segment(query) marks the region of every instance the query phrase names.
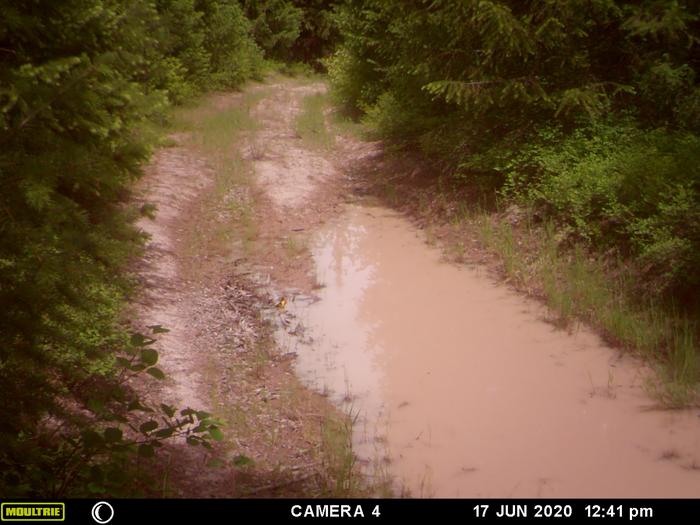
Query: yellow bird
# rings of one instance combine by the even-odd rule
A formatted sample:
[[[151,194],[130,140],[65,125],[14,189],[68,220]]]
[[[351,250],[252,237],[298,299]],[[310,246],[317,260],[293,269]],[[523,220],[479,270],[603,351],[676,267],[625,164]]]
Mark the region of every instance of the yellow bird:
[[[287,299],[284,297],[282,297],[276,305],[277,308],[281,310],[284,309],[287,303]]]

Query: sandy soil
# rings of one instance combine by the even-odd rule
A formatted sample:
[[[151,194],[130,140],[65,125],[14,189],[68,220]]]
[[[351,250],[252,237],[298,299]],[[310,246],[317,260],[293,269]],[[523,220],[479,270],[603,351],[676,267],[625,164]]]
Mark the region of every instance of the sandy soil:
[[[336,146],[331,151],[311,147],[302,140],[295,130],[295,120],[301,109],[303,97],[325,92],[326,86],[321,83],[301,84],[287,81],[268,85],[272,93],[259,103],[252,113],[261,128],[244,148],[245,158],[252,165],[260,192],[257,197],[256,222],[259,229],[259,237],[253,260],[257,272],[276,285],[280,294],[296,290],[311,291],[315,285],[312,261],[305,246],[309,233],[339,211],[347,193],[350,182],[344,171],[348,147],[363,148],[362,143],[343,137],[337,137]]]
[[[345,182],[334,155],[306,147],[294,131],[294,122],[304,96],[325,90],[324,84],[307,84],[287,80],[263,86],[267,94],[252,110],[260,129],[232,145],[255,173],[250,187],[233,189],[220,204],[212,201],[216,184],[216,163],[188,132],[171,135],[171,146],[162,148],[155,154],[138,189],[138,200],[157,205],[156,219],[142,219],[137,225],[151,237],[137,271],[144,289],[133,305],[142,326],[162,325],[171,331],[160,336],[155,346],[161,355],[159,365],[168,375],[166,382],[151,388],[152,399],[212,412],[223,421],[226,440],[212,452],[182,444],[170,444],[161,455],[163,459],[154,467],[169,496],[182,497],[289,496],[322,494],[328,480],[322,452],[321,426],[325,419],[338,416],[328,400],[302,387],[291,369],[290,356],[277,351],[269,337],[277,300],[288,290],[311,290],[314,284],[310,258],[303,246],[303,236],[330,215],[340,203]],[[246,252],[237,245],[213,247],[199,241],[213,225],[206,221],[226,223],[232,199],[252,199],[257,238]],[[204,104],[221,111],[241,102],[241,94],[215,94]],[[223,466],[211,468],[205,466],[214,456],[223,460]],[[220,207],[214,215],[206,212],[213,204]],[[252,459],[252,465],[241,461],[243,457]],[[292,246],[294,236],[301,248]]]

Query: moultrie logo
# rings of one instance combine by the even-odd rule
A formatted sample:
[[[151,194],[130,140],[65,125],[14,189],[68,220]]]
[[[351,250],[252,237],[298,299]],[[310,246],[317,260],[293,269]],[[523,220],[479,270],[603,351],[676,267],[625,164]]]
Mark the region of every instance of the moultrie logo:
[[[1,507],[0,516],[0,521],[20,521],[24,522],[39,521],[43,522],[52,521],[65,521],[65,503],[31,502],[3,502],[0,506]]]

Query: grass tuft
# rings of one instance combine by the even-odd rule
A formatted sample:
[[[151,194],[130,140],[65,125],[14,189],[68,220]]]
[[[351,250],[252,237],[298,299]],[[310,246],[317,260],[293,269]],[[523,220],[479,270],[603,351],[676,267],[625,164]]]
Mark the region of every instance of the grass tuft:
[[[325,112],[328,106],[328,95],[317,93],[304,98],[302,104],[302,110],[296,120],[295,126],[297,134],[310,146],[326,149],[332,148],[334,141],[333,135],[329,131],[326,124]]]
[[[568,326],[577,319],[583,320],[599,330],[606,341],[648,358],[658,371],[658,380],[648,384],[649,391],[667,406],[676,408],[697,403],[700,377],[700,357],[695,336],[698,330],[697,324],[671,309],[653,303],[637,304],[633,299],[630,271],[620,264],[595,258],[581,245],[563,247],[554,225],[533,226],[533,221],[527,221],[521,226],[515,227],[495,216],[483,214],[476,217],[480,235],[486,245],[502,259],[505,274],[518,287],[531,286],[533,282],[538,283],[547,303],[557,316],[554,320],[561,326]],[[527,250],[523,249],[523,242],[528,244]]]

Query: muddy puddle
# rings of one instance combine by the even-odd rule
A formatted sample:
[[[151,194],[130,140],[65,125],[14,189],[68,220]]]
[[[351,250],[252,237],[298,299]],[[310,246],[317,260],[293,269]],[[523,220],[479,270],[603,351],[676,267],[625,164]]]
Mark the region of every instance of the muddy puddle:
[[[547,323],[544,308],[493,282],[483,270],[444,264],[438,250],[427,245],[419,231],[396,213],[382,208],[351,206],[316,235],[311,245],[320,287],[315,298],[296,297],[289,305],[288,326],[281,343],[297,354],[297,372],[308,385],[323,392],[357,416],[354,437],[356,451],[366,464],[383,469],[396,479],[397,490],[406,489],[415,497],[700,497],[700,411],[660,411],[643,389],[647,371],[637,362],[603,345],[595,335],[581,328],[570,334]]]

